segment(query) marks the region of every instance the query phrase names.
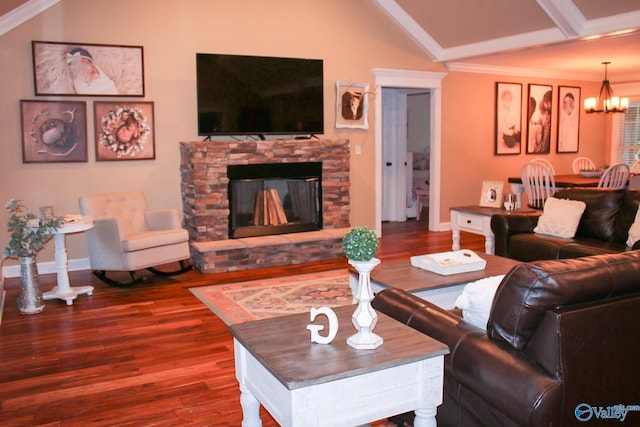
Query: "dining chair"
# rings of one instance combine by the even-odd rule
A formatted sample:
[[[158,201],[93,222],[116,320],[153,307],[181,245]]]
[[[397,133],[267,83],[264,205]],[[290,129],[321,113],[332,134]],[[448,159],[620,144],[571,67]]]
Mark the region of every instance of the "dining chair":
[[[546,165],[551,171],[554,176],[556,173],[554,168],[550,161],[544,158],[535,158],[530,161],[531,162],[540,163]]]
[[[635,161],[630,168],[630,173],[633,174],[640,174],[640,159],[639,159]]]
[[[541,162],[537,162],[531,161],[523,165],[521,169],[521,178],[525,193],[527,196],[527,203],[530,208],[539,209],[543,209],[545,201],[555,193],[556,189],[553,170],[549,167]]]
[[[629,179],[630,171],[629,166],[625,164],[617,164],[608,168],[602,176],[597,187],[602,188],[623,189],[627,184]]]
[[[574,159],[572,167],[574,174],[578,174],[582,171],[592,171],[596,170],[596,167],[592,160],[586,157],[579,157]]]

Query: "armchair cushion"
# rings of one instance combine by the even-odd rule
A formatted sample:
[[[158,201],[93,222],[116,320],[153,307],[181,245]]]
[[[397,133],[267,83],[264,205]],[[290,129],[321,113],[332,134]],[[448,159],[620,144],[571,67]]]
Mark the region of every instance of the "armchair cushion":
[[[144,231],[145,232],[132,233],[122,240],[121,244],[123,251],[128,252],[142,250],[154,247],[162,246],[185,242],[188,240],[188,232],[183,229],[176,229],[174,230]]]

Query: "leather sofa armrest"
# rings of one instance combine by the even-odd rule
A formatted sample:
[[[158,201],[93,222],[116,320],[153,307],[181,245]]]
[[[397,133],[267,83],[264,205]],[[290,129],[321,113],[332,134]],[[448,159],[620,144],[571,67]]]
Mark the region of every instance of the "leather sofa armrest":
[[[482,398],[491,405],[510,417],[518,425],[560,425],[563,387],[561,381],[551,376],[528,359],[525,355],[503,343],[499,343],[490,339],[486,334],[467,334],[450,355],[451,370],[457,382]]]
[[[501,214],[496,214],[491,217],[491,228],[495,236],[495,241],[494,254],[498,256],[509,257],[508,248],[508,240],[511,235],[519,233],[532,233],[538,222],[539,215],[523,214],[511,214],[507,215]]]
[[[147,228],[152,231],[174,229],[182,228],[180,222],[178,212],[174,209],[161,209],[157,210],[152,210],[144,212]]]
[[[470,333],[484,333],[481,329],[467,323],[459,316],[417,296],[396,288],[388,288],[378,293],[372,302],[372,306],[377,310],[447,345],[452,352],[462,336]]]

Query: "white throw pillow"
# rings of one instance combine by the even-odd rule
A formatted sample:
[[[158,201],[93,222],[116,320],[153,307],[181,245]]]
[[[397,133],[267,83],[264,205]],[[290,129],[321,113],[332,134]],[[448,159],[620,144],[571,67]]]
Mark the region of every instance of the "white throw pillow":
[[[463,317],[466,322],[485,330],[486,330],[487,324],[495,292],[505,275],[497,275],[471,282],[465,286],[462,293],[456,300],[455,306],[463,310]]]
[[[537,225],[534,229],[534,233],[549,235],[564,238],[572,238],[574,237],[583,213],[586,207],[585,203],[581,201],[561,199],[551,197],[546,200],[542,214],[539,219]]]
[[[640,205],[637,211],[634,222],[631,226],[628,232],[628,239],[626,243],[631,248],[636,242],[636,241],[640,240]]]

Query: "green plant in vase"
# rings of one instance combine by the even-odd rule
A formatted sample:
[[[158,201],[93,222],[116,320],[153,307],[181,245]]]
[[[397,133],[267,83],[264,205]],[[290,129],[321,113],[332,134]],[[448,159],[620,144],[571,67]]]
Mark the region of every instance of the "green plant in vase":
[[[343,239],[343,250],[347,258],[354,261],[370,261],[375,255],[378,248],[378,239],[375,232],[373,230],[369,230],[366,226],[360,226],[352,229],[346,233]]]
[[[36,216],[17,199],[12,199],[4,206],[9,213],[7,228],[10,233],[10,240],[8,245],[3,248],[4,258],[18,258],[20,262],[20,294],[18,298],[18,305],[21,313],[28,314],[38,313],[44,309],[44,304],[35,262],[35,255],[52,236],[56,229],[63,225],[63,217],[56,217],[48,219],[41,219]]]

